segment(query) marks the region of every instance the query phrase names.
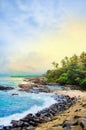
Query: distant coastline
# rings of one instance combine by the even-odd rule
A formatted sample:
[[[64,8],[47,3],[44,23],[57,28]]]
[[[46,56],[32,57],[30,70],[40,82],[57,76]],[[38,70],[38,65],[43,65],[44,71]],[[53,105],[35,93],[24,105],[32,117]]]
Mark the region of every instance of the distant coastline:
[[[36,75],[32,74],[34,75],[12,75],[9,77],[20,78],[32,78],[41,77],[41,75]]]

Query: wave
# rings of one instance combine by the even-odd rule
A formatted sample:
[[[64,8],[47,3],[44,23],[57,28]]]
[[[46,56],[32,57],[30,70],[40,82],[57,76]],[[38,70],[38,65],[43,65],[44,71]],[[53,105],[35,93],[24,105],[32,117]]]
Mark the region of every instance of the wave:
[[[34,99],[41,100],[43,101],[43,105],[41,106],[33,105],[29,110],[25,111],[22,113],[17,113],[7,117],[4,117],[0,118],[0,125],[2,125],[6,126],[11,125],[11,121],[14,120],[18,120],[24,118],[27,114],[32,113],[34,114],[41,110],[42,110],[49,107],[53,104],[56,103],[56,99],[55,101],[54,98],[53,99],[52,94],[47,94],[43,93],[37,94],[32,93],[34,94],[29,94],[29,95],[25,93],[25,97],[26,95],[29,96]],[[24,97],[24,92],[23,95]],[[21,94],[20,96],[22,96]]]

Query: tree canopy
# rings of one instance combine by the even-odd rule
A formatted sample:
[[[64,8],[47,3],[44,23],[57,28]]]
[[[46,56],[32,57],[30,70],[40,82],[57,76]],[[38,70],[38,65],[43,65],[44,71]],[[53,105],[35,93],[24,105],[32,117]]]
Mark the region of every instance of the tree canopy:
[[[51,82],[58,83],[61,85],[77,85],[81,87],[81,89],[85,89],[86,91],[86,53],[84,52],[82,52],[80,56],[74,55],[71,57],[70,58],[66,57],[65,58],[61,60],[61,67],[58,63],[54,62],[52,63],[54,67],[54,69],[50,70],[49,70],[46,72],[47,82]]]

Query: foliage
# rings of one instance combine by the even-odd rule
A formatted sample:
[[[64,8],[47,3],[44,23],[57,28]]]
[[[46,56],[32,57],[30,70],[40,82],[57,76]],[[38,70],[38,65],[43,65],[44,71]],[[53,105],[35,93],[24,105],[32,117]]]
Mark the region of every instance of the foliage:
[[[82,89],[86,89],[86,53],[84,52],[82,52],[80,56],[74,55],[71,57],[70,58],[66,57],[63,59],[62,58],[61,65],[60,67],[59,64],[54,62],[52,63],[54,67],[54,69],[52,70],[48,70],[46,73],[47,81],[49,82],[53,82],[58,83],[62,85],[67,85],[65,84],[70,85],[68,84],[73,85],[79,85]]]

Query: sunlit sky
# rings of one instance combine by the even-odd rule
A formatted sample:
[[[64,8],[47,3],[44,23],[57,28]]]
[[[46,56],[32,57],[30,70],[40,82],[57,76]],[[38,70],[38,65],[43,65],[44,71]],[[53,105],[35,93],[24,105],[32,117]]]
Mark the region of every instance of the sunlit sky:
[[[86,0],[0,0],[0,73],[10,73],[14,74],[18,73],[26,73],[30,74],[43,73],[47,70],[53,67],[51,63],[54,61],[59,63],[65,56],[71,57],[74,54],[80,55],[81,51],[86,51]]]

